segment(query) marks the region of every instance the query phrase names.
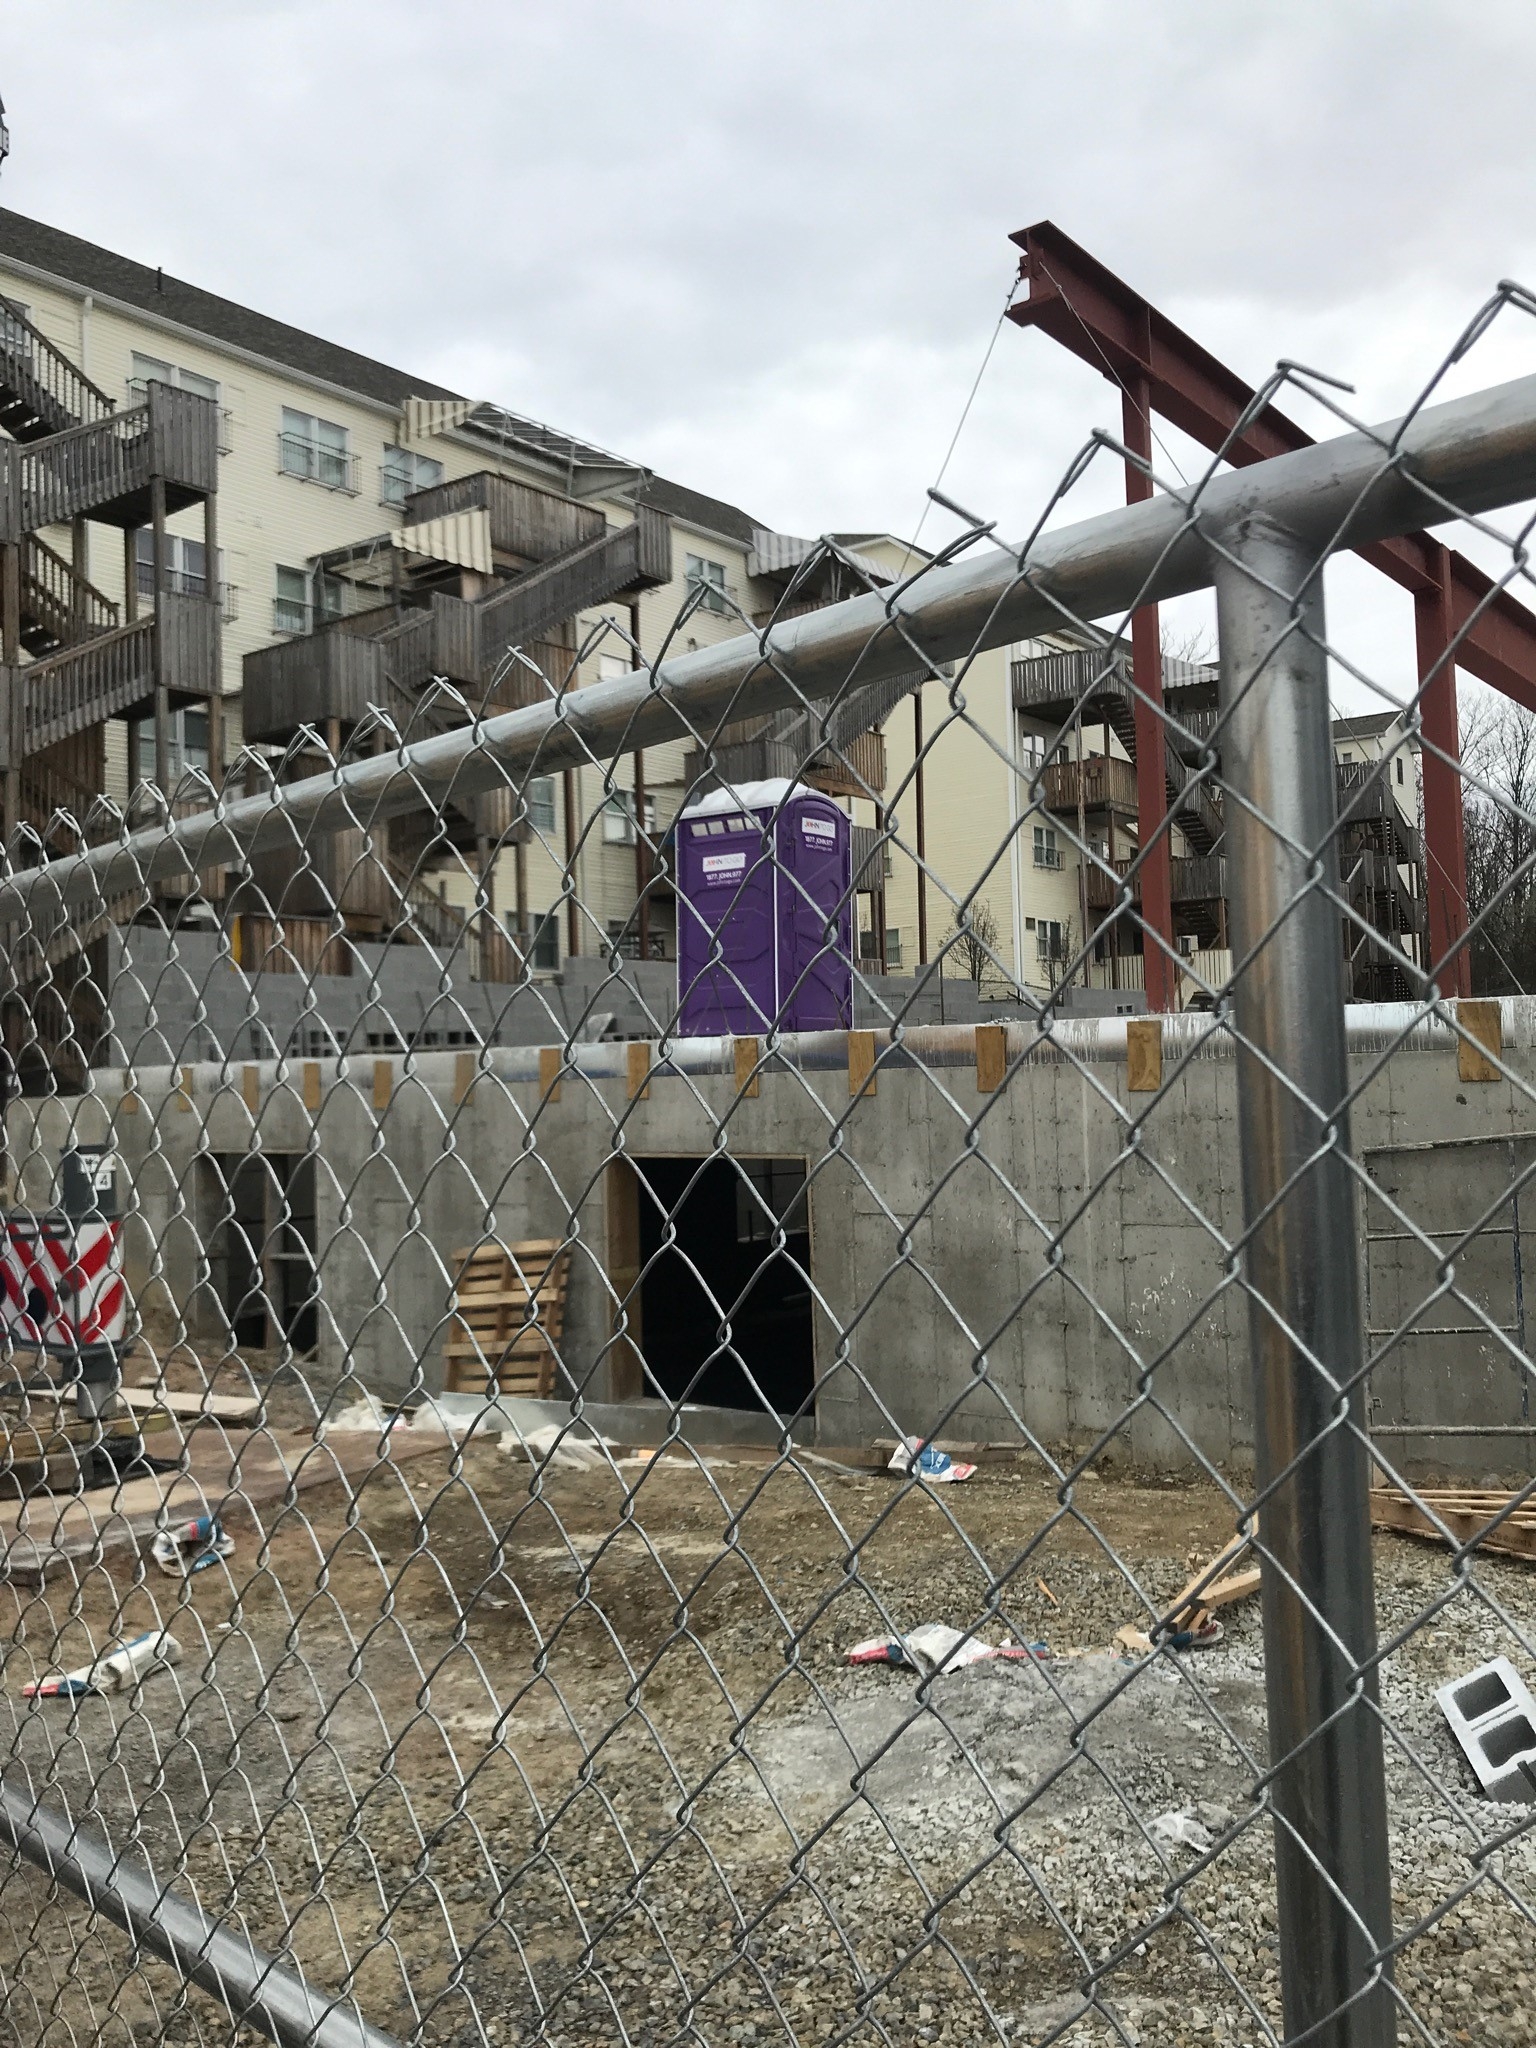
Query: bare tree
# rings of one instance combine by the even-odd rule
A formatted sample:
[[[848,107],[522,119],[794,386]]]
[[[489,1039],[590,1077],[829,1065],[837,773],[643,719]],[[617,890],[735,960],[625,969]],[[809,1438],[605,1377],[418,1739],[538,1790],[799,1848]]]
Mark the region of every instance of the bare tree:
[[[1475,927],[1471,945],[1471,972],[1474,991],[1488,996],[1536,990],[1536,717],[1508,701],[1480,692],[1464,704],[1461,756],[1469,778],[1463,793],[1468,906]],[[1431,860],[1426,884],[1431,893],[1446,884]]]
[[[969,911],[958,914],[946,945],[963,965],[969,978],[980,985],[986,975],[998,967],[999,928],[995,914],[987,903],[978,900],[970,905]]]
[[[1160,637],[1160,647],[1164,663],[1183,663],[1196,667],[1212,665],[1218,660],[1218,650],[1214,633],[1206,627],[1197,625],[1181,631],[1163,631]]]

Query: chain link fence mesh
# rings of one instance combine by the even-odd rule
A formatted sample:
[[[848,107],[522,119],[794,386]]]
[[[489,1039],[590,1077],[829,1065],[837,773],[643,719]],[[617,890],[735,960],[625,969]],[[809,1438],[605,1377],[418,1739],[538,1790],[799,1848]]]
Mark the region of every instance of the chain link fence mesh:
[[[577,641],[526,711],[491,720],[446,685],[204,780],[17,838],[4,885],[7,1170],[0,1943],[6,2026],[17,2042],[775,2043],[1529,2041],[1531,1904],[1532,1449],[1520,1207],[1536,1164],[1531,1007],[1520,999],[1536,852],[1526,713],[1470,714],[1464,756],[1426,741],[1412,682],[1363,672],[1327,636],[1320,563],[1336,545],[1469,512],[1498,591],[1525,589],[1524,529],[1496,517],[1529,469],[1435,465],[1438,377],[1399,429],[1362,431],[1320,380],[1284,371],[1364,436],[1354,472],[1299,469],[1285,509],[1212,470],[1049,549],[1086,471],[1124,452],[1095,442],[1017,549],[980,522],[899,568],[830,541],[806,555],[769,617],[701,583],[660,646],[606,621]],[[1420,764],[1431,752],[1462,790],[1480,1007],[1430,949]],[[1217,584],[1222,658],[1137,662],[1129,622],[1160,596]],[[1462,1709],[1498,1799],[1473,1775],[1436,1692],[1504,1656]],[[1329,680],[1350,687],[1352,732],[1329,735]],[[1450,370],[1517,294],[1480,315]],[[1178,1010],[1144,1014],[1159,975]]]

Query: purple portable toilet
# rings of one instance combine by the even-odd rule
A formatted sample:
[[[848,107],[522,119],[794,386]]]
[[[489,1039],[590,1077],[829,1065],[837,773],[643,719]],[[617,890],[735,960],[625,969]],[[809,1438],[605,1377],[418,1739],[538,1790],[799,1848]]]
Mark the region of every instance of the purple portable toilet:
[[[795,783],[781,779],[720,788],[691,804],[676,820],[679,1002],[681,1036],[758,1035],[770,1030],[848,1029],[852,1015],[851,837],[849,819],[829,798]]]

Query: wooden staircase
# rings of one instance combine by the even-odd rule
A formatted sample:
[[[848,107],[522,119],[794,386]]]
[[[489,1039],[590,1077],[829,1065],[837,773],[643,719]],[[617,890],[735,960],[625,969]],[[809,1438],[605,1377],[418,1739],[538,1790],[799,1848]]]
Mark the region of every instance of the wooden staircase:
[[[17,442],[28,443],[55,435],[81,423],[105,418],[114,410],[112,401],[71,363],[12,302],[0,298],[0,427]]]
[[[1133,763],[1137,757],[1135,702],[1127,658],[1106,648],[1063,653],[1014,663],[1012,680],[1014,708],[1064,728],[1080,715],[1085,725],[1107,724]],[[1163,733],[1164,777],[1168,809],[1197,854],[1219,853],[1225,831],[1222,800],[1182,757],[1176,737],[1165,728]],[[1170,693],[1168,708],[1173,718],[1181,717],[1181,704],[1195,693],[1185,690]]]
[[[652,508],[640,506],[633,523],[616,529],[543,563],[474,602],[482,668],[497,663],[509,649],[547,638],[551,629],[618,596],[660,586],[671,578],[670,520]]]
[[[113,629],[118,625],[118,606],[86,579],[77,576],[71,564],[34,534],[28,534],[23,545],[21,564],[21,644],[28,653],[39,658]]]

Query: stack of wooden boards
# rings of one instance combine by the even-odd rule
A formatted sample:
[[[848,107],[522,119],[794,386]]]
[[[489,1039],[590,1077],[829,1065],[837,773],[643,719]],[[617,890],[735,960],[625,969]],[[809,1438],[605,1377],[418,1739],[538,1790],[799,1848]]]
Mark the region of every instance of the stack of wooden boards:
[[[1394,1486],[1382,1486],[1370,1491],[1370,1513],[1373,1527],[1409,1533],[1444,1542],[1445,1538],[1435,1520],[1459,1543],[1466,1543],[1487,1529],[1476,1547],[1481,1551],[1536,1559],[1536,1497],[1526,1498],[1499,1490],[1419,1487],[1412,1498]],[[1487,1526],[1500,1516],[1496,1528]]]
[[[494,1240],[457,1253],[453,1313],[444,1347],[444,1391],[545,1398],[553,1392],[563,1328],[570,1249],[556,1240],[529,1240],[505,1246]]]

